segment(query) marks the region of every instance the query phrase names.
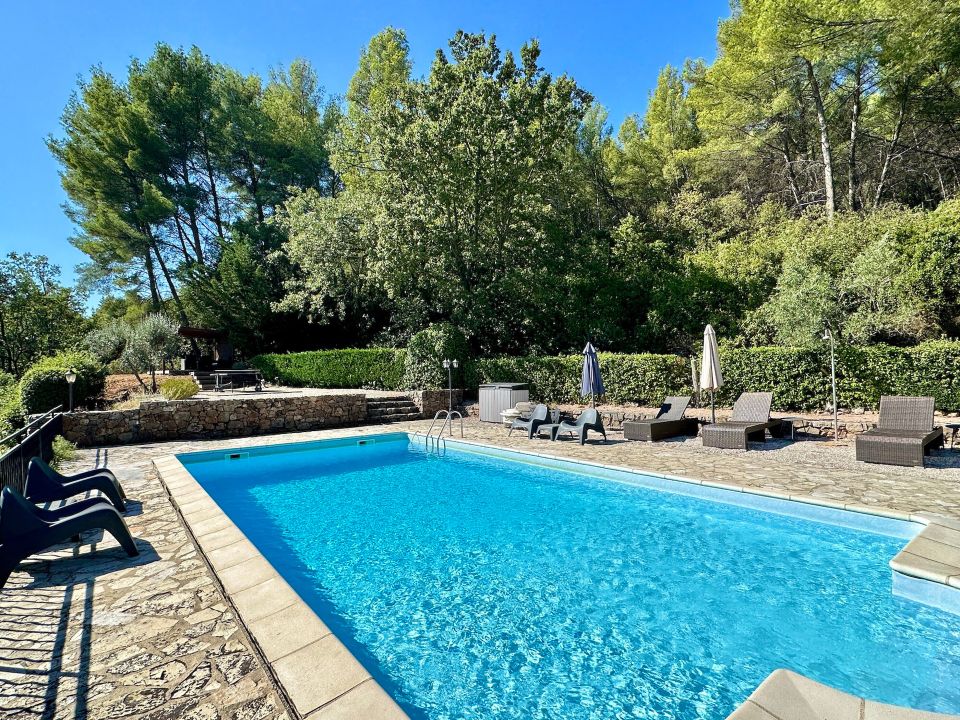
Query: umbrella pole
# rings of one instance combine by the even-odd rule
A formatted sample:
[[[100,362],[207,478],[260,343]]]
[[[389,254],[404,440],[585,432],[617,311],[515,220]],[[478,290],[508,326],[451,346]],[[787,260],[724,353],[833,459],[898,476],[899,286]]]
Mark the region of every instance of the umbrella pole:
[[[712,388],[710,391],[711,419],[711,423],[716,423],[715,414],[714,395],[714,391]]]

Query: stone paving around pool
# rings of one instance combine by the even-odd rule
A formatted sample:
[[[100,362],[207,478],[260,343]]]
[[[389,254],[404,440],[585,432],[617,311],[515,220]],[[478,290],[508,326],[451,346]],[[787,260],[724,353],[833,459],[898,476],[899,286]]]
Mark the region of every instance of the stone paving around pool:
[[[150,462],[156,457],[190,451],[292,442],[389,431],[426,430],[429,421],[223,440],[157,443],[85,450],[73,469],[107,465],[116,472],[132,501],[127,520],[142,555],[130,560],[109,537],[87,533],[80,546],[64,546],[30,560],[14,573],[0,596],[0,707],[9,718],[115,718],[207,720],[267,720],[298,717],[271,676],[176,513]],[[960,465],[949,451],[939,452],[928,469],[887,468],[852,463],[852,447],[830,447],[822,442],[768,443],[748,452],[703,450],[697,441],[646,444],[627,442],[614,433],[608,443],[580,446],[571,441],[528,440],[515,432],[511,438],[499,426],[467,421],[465,439],[560,456],[830,500],[837,503],[911,513],[928,512],[960,518]]]

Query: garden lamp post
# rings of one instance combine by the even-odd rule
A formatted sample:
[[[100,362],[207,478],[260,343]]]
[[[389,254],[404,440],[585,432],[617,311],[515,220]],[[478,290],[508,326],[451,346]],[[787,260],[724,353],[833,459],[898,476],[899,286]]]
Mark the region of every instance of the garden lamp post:
[[[73,394],[74,384],[77,378],[77,374],[74,368],[70,368],[65,375],[68,386],[68,392],[69,402],[68,411],[72,413],[73,407]]]
[[[455,359],[454,360],[444,359],[443,363],[443,367],[448,370],[448,414],[452,413],[452,370],[458,368],[459,364],[459,361]],[[451,433],[452,431],[452,424],[451,426]]]
[[[830,345],[831,369],[832,396],[833,410],[834,442],[839,442],[838,425],[837,390],[836,379],[835,348],[835,342],[833,334],[829,327],[825,327],[822,341],[829,341]]]

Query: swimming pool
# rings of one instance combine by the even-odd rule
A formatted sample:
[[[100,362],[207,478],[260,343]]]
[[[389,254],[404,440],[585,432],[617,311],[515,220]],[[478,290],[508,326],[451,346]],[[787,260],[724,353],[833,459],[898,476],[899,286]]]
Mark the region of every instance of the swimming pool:
[[[818,520],[774,514],[765,498],[741,499],[757,508],[726,504],[724,491],[690,488],[714,498],[687,496],[681,483],[567,463],[550,463],[528,456],[452,443],[438,456],[399,433],[365,438],[180,455],[183,465],[394,698],[415,718],[626,718],[723,719],[774,669],[783,666],[847,691],[881,701],[943,712],[960,712],[960,618],[892,595],[889,560],[919,528],[909,523],[816,508],[801,510]],[[837,525],[850,521],[869,530]]]

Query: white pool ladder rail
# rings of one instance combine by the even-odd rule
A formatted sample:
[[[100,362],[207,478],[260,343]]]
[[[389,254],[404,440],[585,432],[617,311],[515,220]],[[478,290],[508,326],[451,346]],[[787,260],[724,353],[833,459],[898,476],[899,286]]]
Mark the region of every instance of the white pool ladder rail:
[[[450,411],[442,409],[435,414],[430,427],[424,437],[425,446],[428,450],[433,449],[439,450],[442,446],[445,450],[446,444],[446,440],[443,432],[448,431],[450,436],[453,437],[453,424],[454,418],[460,419],[460,437],[464,438],[463,421],[463,415],[458,411]],[[443,420],[438,429],[436,426],[436,422],[441,419]],[[413,437],[418,437],[421,433],[417,430]],[[436,428],[437,432],[433,432]]]

